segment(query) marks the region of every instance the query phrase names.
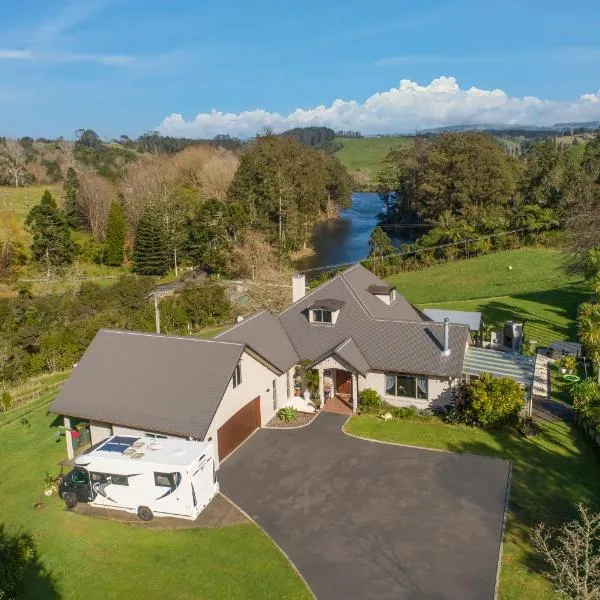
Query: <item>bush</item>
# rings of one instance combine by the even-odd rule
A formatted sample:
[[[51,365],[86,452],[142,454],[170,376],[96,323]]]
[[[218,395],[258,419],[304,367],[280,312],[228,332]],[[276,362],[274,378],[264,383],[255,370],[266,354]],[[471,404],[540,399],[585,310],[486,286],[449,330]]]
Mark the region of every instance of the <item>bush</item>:
[[[359,405],[364,412],[368,412],[372,410],[376,410],[381,409],[384,405],[383,399],[381,397],[373,388],[368,388],[361,391],[359,395]]]
[[[516,423],[524,402],[524,392],[522,386],[512,379],[505,377],[497,378],[484,372],[479,379],[468,382],[461,382],[454,391],[451,408],[445,420],[451,423],[462,423],[487,427],[498,427]]]
[[[569,393],[573,401],[573,405],[575,412],[589,421],[597,427],[600,423],[600,384],[593,379],[587,378],[571,386]]]
[[[3,391],[0,397],[0,408],[5,411],[8,411],[12,405],[12,400],[10,392],[6,391]]]
[[[419,417],[419,411],[414,407],[391,407],[390,411],[393,417],[400,419],[413,419]]]
[[[561,368],[566,370],[567,372],[575,370],[577,364],[576,359],[575,357],[571,356],[565,356],[561,359],[560,364]]]
[[[282,407],[276,412],[278,419],[286,423],[292,423],[296,421],[298,417],[298,411],[294,408],[290,406],[286,407]]]

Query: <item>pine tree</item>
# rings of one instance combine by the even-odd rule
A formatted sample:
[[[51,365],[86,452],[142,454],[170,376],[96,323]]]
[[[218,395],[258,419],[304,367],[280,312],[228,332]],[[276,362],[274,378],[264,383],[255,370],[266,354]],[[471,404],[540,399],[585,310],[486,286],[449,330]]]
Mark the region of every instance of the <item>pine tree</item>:
[[[109,213],[107,225],[104,255],[104,264],[111,266],[121,266],[124,256],[124,247],[126,235],[126,219],[124,211],[121,205],[117,202],[113,202]]]
[[[136,233],[136,241],[133,259],[135,272],[141,275],[151,275],[162,276],[168,271],[170,262],[170,255],[166,244],[164,231],[160,222],[151,212],[146,211],[141,216]]]
[[[33,258],[48,269],[53,266],[63,266],[71,263],[75,257],[76,247],[71,239],[68,225],[64,214],[58,209],[55,200],[47,189],[43,195],[39,204],[33,207],[29,213],[25,223],[32,235],[33,239],[31,250]]]
[[[63,186],[64,206],[64,210],[68,225],[74,228],[80,227],[84,221],[79,207],[77,203],[77,196],[79,188],[79,184],[76,172],[72,167],[69,167]]]

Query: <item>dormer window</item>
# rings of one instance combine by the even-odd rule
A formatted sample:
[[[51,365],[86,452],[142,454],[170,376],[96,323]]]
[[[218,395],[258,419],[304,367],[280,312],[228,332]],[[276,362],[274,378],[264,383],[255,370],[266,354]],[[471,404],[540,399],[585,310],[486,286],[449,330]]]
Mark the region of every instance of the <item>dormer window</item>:
[[[391,305],[396,299],[396,290],[394,287],[383,284],[379,285],[372,285],[368,287],[367,291],[372,294],[380,300],[386,304]]]
[[[342,308],[345,302],[333,299],[316,300],[308,310],[308,318],[311,323],[317,323],[327,325],[334,325],[336,322]]]
[[[322,309],[313,309],[313,322],[324,323],[332,323],[332,313],[330,310]]]

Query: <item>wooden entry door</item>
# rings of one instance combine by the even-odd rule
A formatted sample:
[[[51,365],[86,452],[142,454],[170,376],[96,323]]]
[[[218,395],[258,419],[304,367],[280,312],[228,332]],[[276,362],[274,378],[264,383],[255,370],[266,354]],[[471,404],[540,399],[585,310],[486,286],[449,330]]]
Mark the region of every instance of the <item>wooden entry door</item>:
[[[260,397],[254,398],[254,400],[247,404],[222,425],[217,431],[219,459],[221,460],[231,453],[235,449],[254,431],[260,427],[261,418],[260,411]]]
[[[339,394],[352,395],[352,376],[350,372],[338,369],[336,371],[336,393]]]

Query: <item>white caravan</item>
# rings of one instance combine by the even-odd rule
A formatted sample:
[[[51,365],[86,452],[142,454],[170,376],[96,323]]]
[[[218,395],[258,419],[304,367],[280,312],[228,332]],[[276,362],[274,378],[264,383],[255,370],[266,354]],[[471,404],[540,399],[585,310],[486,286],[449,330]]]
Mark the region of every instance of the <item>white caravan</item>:
[[[155,516],[165,516],[195,519],[219,490],[214,465],[212,443],[189,441],[183,439],[118,436],[114,436],[107,439],[94,449],[76,458],[74,469],[65,476],[59,487],[59,492],[68,508],[72,508],[79,502],[136,513],[142,520],[150,520]]]

